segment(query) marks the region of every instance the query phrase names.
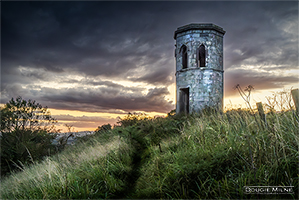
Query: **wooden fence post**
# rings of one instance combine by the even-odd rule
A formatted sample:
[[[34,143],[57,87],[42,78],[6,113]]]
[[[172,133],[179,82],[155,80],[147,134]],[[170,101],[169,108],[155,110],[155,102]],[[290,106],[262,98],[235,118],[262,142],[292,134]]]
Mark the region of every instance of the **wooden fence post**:
[[[261,118],[264,122],[267,127],[266,116],[264,112],[263,107],[263,106],[261,102],[258,102],[256,103],[259,114]]]
[[[299,114],[299,89],[297,88],[298,89],[293,89],[291,92],[292,96],[296,109],[296,113]]]

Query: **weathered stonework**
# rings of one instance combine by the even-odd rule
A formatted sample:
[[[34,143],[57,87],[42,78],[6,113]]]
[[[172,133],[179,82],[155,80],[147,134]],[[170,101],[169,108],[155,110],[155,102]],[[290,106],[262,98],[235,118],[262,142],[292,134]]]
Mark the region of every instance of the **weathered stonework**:
[[[225,31],[220,27],[213,24],[191,24],[180,27],[175,31],[174,38],[176,41],[175,58],[176,56],[176,85],[177,91],[176,98],[177,96],[176,113],[186,112],[189,113],[198,112],[207,106],[219,109],[222,109],[223,105],[223,38]]]

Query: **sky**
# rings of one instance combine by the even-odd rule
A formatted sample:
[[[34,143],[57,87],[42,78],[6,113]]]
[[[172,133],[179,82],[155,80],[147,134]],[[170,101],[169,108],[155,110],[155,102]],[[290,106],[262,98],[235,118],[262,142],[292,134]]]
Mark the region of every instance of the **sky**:
[[[265,101],[264,97],[274,92],[298,87],[299,74],[298,55],[299,42],[298,37],[298,1],[292,1],[192,1],[188,2],[176,1],[130,1],[91,1],[87,2],[73,1],[30,1],[1,1],[1,104],[6,103],[12,98],[20,96],[24,99],[32,99],[49,108],[53,117],[57,118],[61,127],[65,124],[72,125],[74,131],[94,130],[100,125],[109,123],[113,124],[121,117],[130,112],[144,112],[150,115],[164,115],[175,108],[175,81],[174,32],[178,27],[191,23],[213,23],[223,28],[227,32],[224,36],[224,105],[239,105],[244,103],[234,86],[239,83],[243,88],[253,84],[252,104],[256,101]]]

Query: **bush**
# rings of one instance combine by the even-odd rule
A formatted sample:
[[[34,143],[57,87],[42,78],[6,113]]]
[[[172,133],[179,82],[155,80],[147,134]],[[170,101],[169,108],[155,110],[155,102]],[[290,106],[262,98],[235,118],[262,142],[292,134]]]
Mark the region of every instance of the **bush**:
[[[108,123],[109,124],[105,124],[103,125],[98,127],[95,131],[95,133],[100,133],[106,131],[111,130],[112,126]]]
[[[36,161],[40,160],[45,156],[52,155],[55,151],[55,147],[52,143],[53,139],[56,137],[55,134],[49,134],[43,130],[37,131],[33,131],[29,129],[23,130],[16,130],[9,132],[3,132],[0,139],[1,143],[1,175],[5,175],[13,170],[19,169],[23,169],[23,166],[33,163]]]
[[[123,127],[133,126],[134,125],[143,121],[146,121],[152,118],[148,116],[144,113],[139,114],[135,113],[131,113],[129,112],[125,117],[121,118],[119,118],[117,124],[118,124]]]
[[[26,101],[19,97],[15,100],[12,98],[1,110],[1,134],[0,138],[1,144],[1,176],[7,174],[13,170],[22,169],[24,165],[28,164],[41,159],[45,156],[54,152],[54,145],[52,145],[52,141],[56,136],[56,134],[50,132],[54,131],[54,124],[56,120],[52,118],[47,108],[42,106],[34,101],[30,100]]]

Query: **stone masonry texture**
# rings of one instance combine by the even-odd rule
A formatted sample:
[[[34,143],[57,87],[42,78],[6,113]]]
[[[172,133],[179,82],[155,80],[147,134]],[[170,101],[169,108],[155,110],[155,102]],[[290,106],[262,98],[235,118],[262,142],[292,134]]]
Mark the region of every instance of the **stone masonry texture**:
[[[176,111],[177,113],[184,112],[198,112],[206,107],[212,107],[218,109],[222,109],[223,107],[223,38],[225,31],[220,27],[213,24],[191,24],[180,27],[175,31],[174,38],[176,42],[175,56],[176,60],[176,96],[177,100]],[[203,44],[205,48],[205,66],[201,68],[198,59],[198,48]],[[182,54],[181,49],[184,44],[187,48],[187,68],[183,68]],[[189,92],[185,97],[182,94],[187,88]],[[188,109],[182,107],[186,107],[187,105]]]

